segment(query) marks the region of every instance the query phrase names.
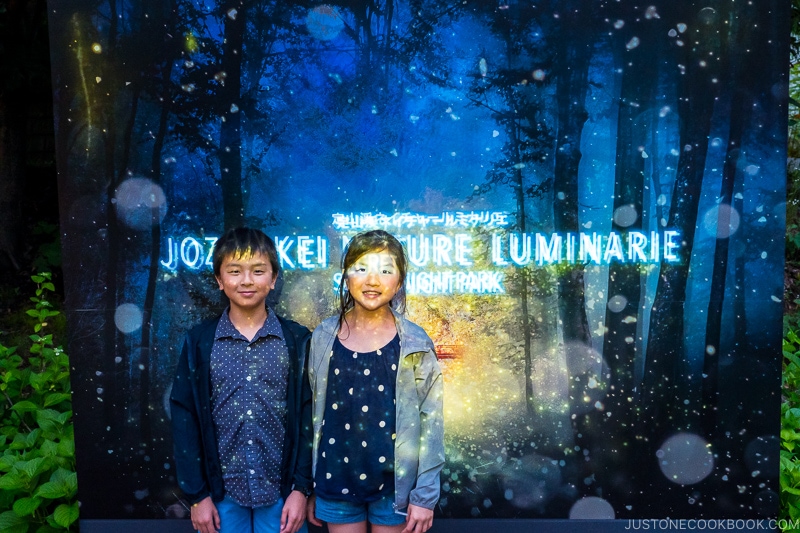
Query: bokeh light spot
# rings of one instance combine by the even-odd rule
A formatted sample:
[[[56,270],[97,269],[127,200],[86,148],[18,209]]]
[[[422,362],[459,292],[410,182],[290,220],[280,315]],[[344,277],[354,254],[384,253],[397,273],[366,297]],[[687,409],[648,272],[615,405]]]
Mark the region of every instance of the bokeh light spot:
[[[142,312],[137,305],[130,303],[125,303],[117,307],[114,318],[116,327],[123,333],[131,333],[141,328],[143,320]]]
[[[614,509],[608,501],[598,497],[591,496],[577,500],[570,509],[569,514],[569,519],[615,519],[615,514]]]
[[[727,238],[734,234],[738,229],[740,224],[740,216],[737,210],[731,206],[726,204],[720,204],[707,211],[703,219],[703,227],[708,234],[717,238]]]
[[[714,467],[714,459],[707,442],[700,436],[689,433],[679,433],[668,438],[662,445],[656,454],[659,459],[659,466],[662,472],[668,480],[674,483],[684,485],[698,483],[707,477],[712,471]]]

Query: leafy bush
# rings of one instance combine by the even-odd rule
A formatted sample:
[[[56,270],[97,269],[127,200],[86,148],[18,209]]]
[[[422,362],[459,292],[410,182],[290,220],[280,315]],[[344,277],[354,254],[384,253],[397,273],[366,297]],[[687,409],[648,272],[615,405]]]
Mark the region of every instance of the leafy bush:
[[[26,312],[34,322],[27,356],[17,353],[19,346],[6,347],[0,343],[0,390],[2,397],[0,404],[0,510],[0,531],[7,533],[44,533],[58,531],[77,531],[78,503],[68,358],[61,347],[54,347],[52,334],[45,334],[48,322],[60,314],[46,298],[54,291],[50,273],[33,276],[32,280],[37,284],[36,295],[30,299],[36,306]]]

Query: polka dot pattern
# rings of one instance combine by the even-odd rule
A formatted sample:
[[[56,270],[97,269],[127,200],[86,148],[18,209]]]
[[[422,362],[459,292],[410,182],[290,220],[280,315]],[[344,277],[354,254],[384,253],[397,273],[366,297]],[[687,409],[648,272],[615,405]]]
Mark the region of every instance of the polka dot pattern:
[[[212,389],[212,418],[217,431],[220,460],[226,492],[240,505],[251,507],[273,504],[280,497],[281,455],[286,429],[288,373],[290,361],[281,326],[274,312],[270,308],[266,322],[250,341],[233,326],[226,310],[218,324],[210,362]]]
[[[344,347],[337,338],[334,342],[326,393],[326,403],[320,447],[321,455],[316,469],[315,490],[320,497],[359,503],[373,501],[394,492],[394,445],[392,437],[395,430],[395,394],[396,372],[400,350],[399,336],[395,336],[387,345],[373,352],[354,352]]]

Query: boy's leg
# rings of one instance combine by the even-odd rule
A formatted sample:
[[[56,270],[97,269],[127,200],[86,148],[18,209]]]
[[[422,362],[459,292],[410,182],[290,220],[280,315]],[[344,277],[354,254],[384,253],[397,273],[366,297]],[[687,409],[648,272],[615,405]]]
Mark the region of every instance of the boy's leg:
[[[284,501],[281,497],[276,503],[270,506],[260,507],[253,509],[253,533],[279,533],[281,529],[281,517],[284,504]],[[297,533],[307,533],[307,527],[305,521]]]
[[[217,504],[217,508],[220,518],[220,533],[253,533],[253,528],[252,509],[240,506],[230,498],[226,496],[223,501]]]

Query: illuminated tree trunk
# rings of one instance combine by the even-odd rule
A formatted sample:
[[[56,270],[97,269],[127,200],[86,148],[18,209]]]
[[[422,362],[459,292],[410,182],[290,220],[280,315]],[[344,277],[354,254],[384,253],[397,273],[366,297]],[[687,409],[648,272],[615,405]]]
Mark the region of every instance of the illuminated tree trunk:
[[[243,47],[246,23],[246,9],[245,2],[238,0],[228,0],[222,4],[222,14],[225,26],[223,45],[222,69],[219,80],[221,84],[219,114],[221,118],[220,137],[218,157],[220,169],[224,215],[224,228],[228,229],[242,225],[244,221],[244,204],[242,190],[241,132],[241,100]]]
[[[578,175],[580,161],[582,156],[580,148],[582,130],[588,117],[585,106],[588,74],[594,36],[589,4],[576,3],[564,10],[559,30],[556,61],[558,125],[556,137],[554,183],[554,226],[556,231],[565,233],[579,231],[579,198]],[[584,279],[584,265],[577,263],[562,271],[558,278],[559,314],[566,352],[569,384],[570,412],[576,415],[573,420],[576,430],[582,423],[579,414],[583,405],[583,391],[588,379],[586,364],[592,354],[591,339],[585,306]]]

